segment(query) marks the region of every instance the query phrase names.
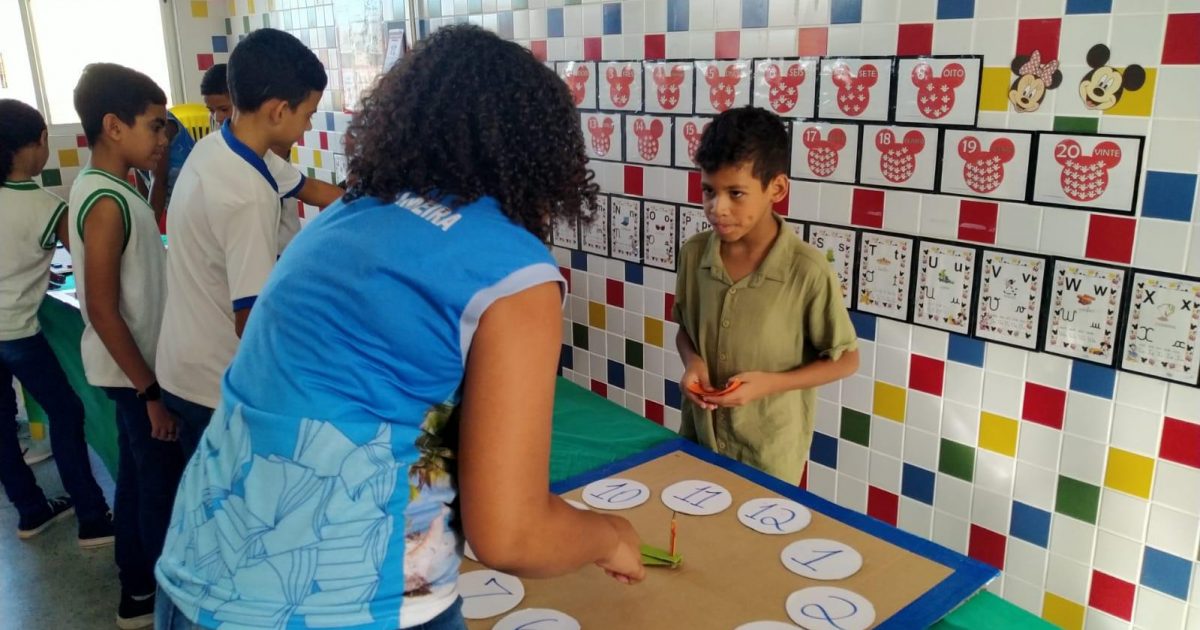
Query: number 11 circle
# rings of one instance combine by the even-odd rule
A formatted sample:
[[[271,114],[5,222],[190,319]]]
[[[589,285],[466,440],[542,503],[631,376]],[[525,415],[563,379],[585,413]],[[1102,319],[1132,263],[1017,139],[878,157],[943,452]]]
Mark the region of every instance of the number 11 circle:
[[[715,483],[701,480],[685,480],[669,486],[662,491],[661,498],[664,504],[671,510],[685,514],[701,516],[713,515],[721,512],[730,507],[732,500],[732,494],[723,487]]]

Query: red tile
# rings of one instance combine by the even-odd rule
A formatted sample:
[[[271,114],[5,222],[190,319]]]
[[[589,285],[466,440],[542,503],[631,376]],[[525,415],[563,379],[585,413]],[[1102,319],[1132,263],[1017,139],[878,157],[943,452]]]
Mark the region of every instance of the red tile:
[[[958,239],[990,244],[994,244],[995,240],[998,212],[998,204],[993,202],[964,200],[960,203]]]
[[[1024,400],[1022,415],[1023,419],[1060,430],[1062,429],[1066,398],[1066,391],[1048,387],[1027,381],[1025,385]]]
[[[77,146],[79,148],[87,148],[88,144],[86,135],[80,134],[76,136]]]
[[[301,219],[306,218],[306,212],[305,203],[297,201],[297,207],[298,215]]]
[[[665,59],[665,34],[649,34],[644,36],[644,58],[648,60],[654,60]]]
[[[1163,459],[1190,466],[1200,469],[1200,424],[1194,424],[1166,416],[1164,422],[1159,456]]]
[[[603,59],[602,50],[602,41],[601,37],[589,37],[584,39],[584,59],[588,61],[598,61]]]
[[[1172,14],[1168,15],[1161,63],[1166,64],[1200,64],[1200,13],[1189,13],[1187,14]]]
[[[1116,616],[1127,621],[1131,620],[1135,590],[1135,585],[1098,571],[1093,570],[1090,596],[1088,602],[1089,606]]]
[[[644,414],[646,418],[660,425],[664,425],[664,406],[660,403],[649,400],[645,400],[644,410]]]
[[[897,55],[928,55],[932,53],[933,23],[913,23],[911,24],[900,24],[898,30]]]
[[[1099,214],[1092,214],[1090,220],[1085,255],[1089,258],[1127,264],[1131,262],[1137,219]]]
[[[806,460],[800,481],[798,485],[799,488],[807,490],[807,482],[808,464]]]
[[[889,492],[873,486],[869,486],[868,491],[868,501],[867,512],[869,516],[885,522],[894,526],[897,524],[898,512],[898,496]]]
[[[612,306],[624,308],[624,282],[609,278],[606,282],[607,303]]]
[[[1016,50],[1015,55],[1030,55],[1034,50],[1039,51],[1042,62],[1046,63],[1052,60],[1058,59],[1061,28],[1061,19],[1028,19],[1019,21]]]
[[[323,131],[319,133],[319,142],[321,150],[329,150],[328,137],[328,133]]]
[[[855,188],[853,192],[851,221],[854,225],[879,229],[883,228],[884,191],[880,190],[860,188]]]
[[[1003,571],[1006,546],[1006,536],[975,524],[971,524],[968,555],[975,559],[988,564]]]
[[[567,287],[567,293],[571,293],[570,292],[572,285],[571,270],[566,267],[559,267],[560,272],[566,283]]]
[[[530,48],[536,59],[543,62],[548,59],[547,44],[546,40],[532,40],[530,43]]]
[[[197,54],[197,66],[199,71],[206,71],[213,66],[215,62],[213,54],[204,53],[206,54]]]
[[[916,354],[912,354],[910,359],[909,382],[909,388],[937,396],[942,396],[944,379],[945,363],[940,360],[923,356]]]
[[[592,392],[599,395],[603,397],[607,397],[607,385],[599,380],[592,379],[590,383],[590,388]]]
[[[672,293],[664,293],[664,313],[663,317],[665,321],[673,321],[673,309],[675,302],[675,295]]]
[[[688,174],[688,202],[692,204],[701,205],[703,202],[703,191],[700,171],[690,171]]]
[[[773,204],[773,210],[778,214],[784,216],[788,215],[789,210],[790,188],[789,191],[780,201]]]
[[[642,196],[643,192],[643,168],[639,166],[624,165],[624,191],[626,195]]]
[[[306,146],[305,137],[303,134],[297,139],[296,145],[300,147],[304,147]]]
[[[798,54],[801,56],[822,56],[827,54],[828,46],[828,29],[825,27],[798,28]]]
[[[715,33],[715,57],[723,59],[734,59],[739,57],[740,53],[740,31],[723,31]]]

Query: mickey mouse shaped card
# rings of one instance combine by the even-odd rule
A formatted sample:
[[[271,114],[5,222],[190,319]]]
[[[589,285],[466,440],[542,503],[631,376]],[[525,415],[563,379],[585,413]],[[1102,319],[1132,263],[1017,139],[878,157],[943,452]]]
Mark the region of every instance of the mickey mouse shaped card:
[[[1143,137],[1044,133],[1039,134],[1033,194],[1034,203],[1130,213],[1135,209],[1139,169]]]
[[[977,117],[982,60],[979,56],[949,58],[908,58],[899,60],[897,72],[896,121],[901,122],[952,125],[974,125]]]

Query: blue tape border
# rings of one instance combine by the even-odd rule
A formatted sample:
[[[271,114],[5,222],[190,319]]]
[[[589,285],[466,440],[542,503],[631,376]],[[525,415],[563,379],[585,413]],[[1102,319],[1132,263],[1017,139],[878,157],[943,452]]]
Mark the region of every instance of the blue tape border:
[[[937,622],[999,575],[999,571],[991,566],[866,515],[838,505],[735,460],[720,455],[682,438],[677,438],[601,467],[552,483],[551,492],[561,494],[677,451],[681,451],[708,463],[718,466],[825,515],[951,569],[952,573],[941,582],[876,627],[882,630],[893,629],[927,628]]]

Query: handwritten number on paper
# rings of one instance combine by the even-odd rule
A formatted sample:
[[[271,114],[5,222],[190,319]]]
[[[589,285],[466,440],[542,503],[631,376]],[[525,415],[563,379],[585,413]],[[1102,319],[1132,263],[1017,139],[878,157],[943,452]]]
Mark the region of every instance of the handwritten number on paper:
[[[828,595],[829,600],[835,600],[845,603],[849,608],[849,612],[840,616],[833,616],[824,604],[812,603],[806,604],[800,609],[800,613],[806,617],[817,620],[825,621],[835,628],[842,628],[836,621],[854,617],[858,612],[858,606],[851,601],[842,597],[834,595]],[[816,610],[816,615],[811,611]]]
[[[711,490],[712,486],[704,486],[697,489],[685,496],[675,496],[674,498],[699,508],[704,508],[703,504],[710,499],[725,493],[720,490]],[[697,499],[692,498],[701,493],[707,495]]]
[[[794,520],[796,516],[796,511],[783,507],[779,507],[777,503],[773,503],[765,505],[755,513],[747,515],[747,518],[773,527],[780,532],[784,531],[782,525]],[[779,511],[786,513],[786,518],[782,521],[775,516],[765,513],[778,508]]]
[[[812,571],[816,572],[812,565],[835,555],[843,552],[843,549],[836,549],[834,550],[812,550],[817,554],[823,554],[811,559],[807,561],[801,561],[799,558],[793,557],[789,558],[794,562]]]
[[[509,590],[504,586],[494,577],[484,583],[484,587],[494,587],[499,590],[489,592],[485,591],[471,594],[467,594],[460,596],[464,599],[483,597],[507,595],[512,596],[513,592]]]
[[[557,620],[553,618],[544,618],[531,621],[523,624],[513,630],[525,630],[537,627],[540,624],[548,622],[553,625]],[[552,627],[550,626],[540,626],[543,627]]]
[[[608,489],[598,493],[590,493],[593,498],[605,500],[608,504],[619,504],[628,502],[633,500],[640,496],[643,491],[639,488],[631,488],[625,489],[627,482],[607,485]]]

